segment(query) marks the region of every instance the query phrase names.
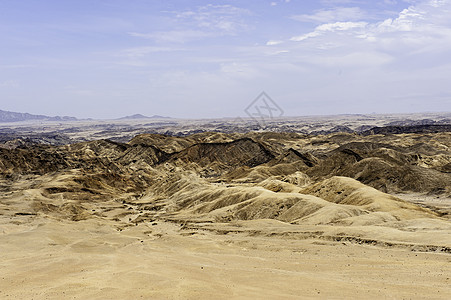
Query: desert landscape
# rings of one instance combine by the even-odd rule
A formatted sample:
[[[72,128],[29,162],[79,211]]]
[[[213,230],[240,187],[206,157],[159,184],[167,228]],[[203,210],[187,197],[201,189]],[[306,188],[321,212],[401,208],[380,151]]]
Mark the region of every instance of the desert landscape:
[[[251,1],[164,0],[64,1],[0,0],[0,299],[413,299],[451,299],[451,0],[329,0],[309,1],[287,0]]]
[[[429,115],[368,115],[273,119],[264,127],[250,120],[143,120],[5,123],[1,124],[0,171],[0,299],[106,299],[110,298],[185,299],[284,299],[307,298],[345,299],[353,298],[446,299],[451,297],[451,134],[448,114]]]

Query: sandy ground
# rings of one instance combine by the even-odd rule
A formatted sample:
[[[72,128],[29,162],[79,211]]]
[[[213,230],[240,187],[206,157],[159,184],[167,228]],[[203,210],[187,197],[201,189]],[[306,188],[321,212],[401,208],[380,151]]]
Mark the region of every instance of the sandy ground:
[[[100,220],[91,220],[75,222],[55,220],[32,216],[17,216],[13,221],[10,217],[0,216],[0,299],[230,299],[289,299],[310,298],[347,299],[351,298],[370,299],[451,299],[451,255],[445,253],[417,252],[405,249],[393,249],[342,242],[331,242],[314,239],[306,239],[271,237],[238,233],[216,234],[210,231],[180,229],[180,225],[166,222],[154,224],[142,224],[119,231],[114,225]]]
[[[181,138],[146,135],[135,140],[137,146],[98,141],[57,148],[49,147],[0,151],[5,174],[0,181],[0,299],[367,299],[451,299],[451,222],[450,173],[446,171],[451,164],[451,138],[448,133],[425,135],[372,136],[368,142],[365,137],[342,134],[309,138],[264,134],[259,138],[278,155],[271,158],[258,142],[246,138],[224,143],[229,137],[215,133],[199,138],[213,145],[207,146],[192,137]],[[355,179],[367,178],[373,186],[387,187],[400,192],[397,199]],[[175,154],[168,160],[160,160],[158,146]],[[381,142],[402,145],[408,150],[386,148]],[[257,157],[259,165],[250,168],[246,162]],[[309,151],[301,155],[287,148]],[[332,150],[343,145],[351,145],[342,151]],[[326,159],[321,155],[333,151]]]

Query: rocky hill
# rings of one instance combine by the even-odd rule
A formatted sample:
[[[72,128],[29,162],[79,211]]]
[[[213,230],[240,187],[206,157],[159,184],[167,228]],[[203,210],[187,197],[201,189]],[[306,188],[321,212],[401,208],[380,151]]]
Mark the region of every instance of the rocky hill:
[[[366,283],[365,291],[377,284],[378,298],[392,297],[393,293],[384,288],[393,283],[392,291],[402,288],[403,298],[417,298],[416,286],[427,286],[424,296],[449,290],[449,256],[451,252],[451,132],[441,132],[363,135],[339,132],[326,135],[307,135],[296,133],[257,132],[239,133],[202,132],[178,137],[159,134],[141,134],[124,143],[106,139],[53,145],[31,141],[0,148],[0,260],[2,271],[18,281],[17,293],[29,293],[30,297],[61,298],[72,294],[66,289],[59,293],[47,288],[48,276],[55,276],[50,282],[56,286],[75,286],[82,292],[87,285],[92,288],[85,298],[116,297],[118,281],[124,290],[140,292],[160,282],[166,290],[147,298],[167,298],[178,278],[186,286],[185,278],[192,277],[193,298],[199,298],[195,288],[209,286],[212,275],[222,284],[228,277],[244,281],[243,290],[249,291],[249,298],[255,298],[254,288],[249,289],[247,278],[251,276],[254,283],[275,284],[278,292],[268,298],[278,298],[285,293],[285,287],[278,287],[288,280],[302,286],[307,270],[318,284],[310,295],[313,299],[334,275],[334,290],[343,288],[343,276],[354,276],[349,288],[355,289],[356,281]],[[0,282],[10,287],[7,275],[1,275]],[[234,287],[223,299],[236,296]],[[213,288],[207,298],[215,298],[218,292]],[[423,274],[413,283],[410,274]],[[293,290],[291,299],[299,298],[298,290]],[[0,290],[0,298],[10,294]],[[336,298],[332,292],[324,298]],[[29,290],[23,288],[24,282],[30,286]],[[100,289],[97,282],[104,284]]]
[[[161,116],[159,115],[147,116],[140,114],[133,114],[135,115],[131,115],[119,118],[118,120],[132,120],[149,119],[172,119],[169,117]]]
[[[62,199],[71,198],[89,199],[90,195],[97,199],[130,197],[130,193],[143,194],[156,199],[173,199],[162,206],[173,211],[194,212],[204,211],[210,217],[222,215],[220,208],[227,207],[233,211],[256,196],[271,199],[277,194],[267,194],[281,191],[298,192],[285,195],[291,206],[300,201],[306,201],[301,194],[311,194],[315,183],[325,190],[337,189],[339,195],[341,187],[321,187],[326,183],[340,186],[351,181],[342,180],[326,181],[337,176],[358,182],[373,194],[378,190],[379,194],[420,193],[442,197],[450,197],[451,190],[451,135],[447,133],[412,134],[399,136],[391,135],[382,139],[380,135],[363,136],[339,133],[321,137],[279,133],[255,133],[232,135],[213,133],[204,133],[185,137],[175,137],[160,135],[139,135],[127,143],[120,143],[107,140],[102,140],[58,146],[42,145],[23,145],[14,149],[0,149],[0,175],[4,183],[3,190],[10,190],[15,182],[34,175],[34,188],[41,191],[40,201],[52,201],[55,194],[61,194]],[[251,205],[255,210],[259,204],[262,210],[269,205],[259,201]],[[203,198],[217,209],[204,210],[206,204]],[[229,218],[244,218],[241,210]],[[305,214],[290,217],[290,221],[300,220]],[[54,178],[44,185],[41,176]],[[226,188],[216,183],[230,184],[233,189]],[[260,196],[258,186],[268,190]],[[191,206],[188,199],[198,199]],[[440,215],[448,215],[449,211],[443,210]],[[223,193],[228,200],[221,201]],[[246,219],[258,217],[246,215]],[[224,204],[211,204],[219,201]],[[314,192],[315,197],[322,196]]]
[[[51,117],[43,115],[35,115],[27,113],[22,113],[6,111],[0,110],[0,122],[11,122],[32,121],[36,120],[45,121],[76,121],[77,119],[73,117],[63,116],[64,117],[58,116]]]

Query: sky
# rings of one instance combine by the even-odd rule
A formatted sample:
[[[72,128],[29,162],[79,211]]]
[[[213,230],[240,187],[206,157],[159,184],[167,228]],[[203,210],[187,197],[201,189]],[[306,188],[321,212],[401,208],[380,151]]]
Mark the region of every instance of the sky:
[[[174,1],[150,0],[68,0],[64,1],[38,0],[0,0],[0,109],[38,114],[74,116],[80,118],[116,118],[130,114],[161,115],[182,118],[246,117],[245,109],[264,90],[288,116],[371,113],[451,112],[451,0],[317,0],[231,1],[179,0]]]

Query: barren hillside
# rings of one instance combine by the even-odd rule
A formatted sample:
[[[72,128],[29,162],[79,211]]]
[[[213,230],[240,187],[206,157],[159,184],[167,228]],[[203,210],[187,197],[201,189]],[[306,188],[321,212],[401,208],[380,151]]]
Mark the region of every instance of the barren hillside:
[[[440,262],[441,274],[412,278],[400,273],[398,279],[405,288],[426,279],[432,285],[415,291],[423,297],[430,294],[430,288],[449,295],[449,256],[451,254],[451,133],[366,134],[334,133],[328,135],[304,135],[298,133],[202,133],[184,137],[165,136],[160,134],[140,134],[127,143],[112,142],[109,139],[58,146],[34,145],[0,150],[1,263],[5,276],[0,279],[9,287],[1,291],[4,295],[45,297],[64,290],[53,283],[50,287],[38,278],[45,270],[58,270],[50,257],[55,255],[73,269],[90,270],[85,277],[93,282],[62,277],[86,290],[87,298],[126,292],[126,286],[116,288],[106,281],[104,272],[115,272],[132,286],[139,285],[144,279],[132,272],[127,266],[139,270],[155,259],[145,258],[153,253],[165,261],[172,261],[161,282],[179,276],[187,276],[195,264],[201,272],[206,265],[211,267],[211,275],[227,274],[229,284],[237,284],[233,289],[219,284],[218,277],[200,277],[197,280],[221,285],[217,295],[221,298],[243,293],[244,296],[258,296],[247,288],[255,286],[260,279],[250,277],[248,285],[239,285],[237,279],[244,274],[235,267],[216,269],[219,261],[225,264],[244,264],[246,255],[253,260],[261,258],[267,267],[282,273],[280,269],[267,266],[271,262],[283,265],[283,272],[302,272],[295,264],[310,264],[313,258],[319,261],[315,265],[325,263],[334,257],[333,267],[349,261],[350,254],[358,266],[348,277],[361,282],[375,297],[392,295],[414,297],[412,290],[389,285],[389,292],[379,288],[371,277],[362,279],[359,272],[369,263],[364,261],[365,254],[382,266],[393,263],[387,256],[393,254],[407,265],[399,266],[401,272],[413,272],[426,260],[432,264],[424,270]],[[200,291],[192,276],[175,291],[168,290],[151,280],[158,288],[152,291],[135,288],[148,297],[210,297],[214,292],[208,289]],[[309,269],[304,277],[313,282],[316,291],[330,296],[339,279],[324,284],[325,271]],[[17,261],[33,270],[27,271],[25,290],[11,284]],[[260,289],[276,296],[296,297],[296,289],[266,285]],[[97,256],[102,262],[107,254],[123,261],[109,262],[106,270],[93,261]],[[34,263],[19,257],[31,252],[36,257]],[[205,253],[211,262],[199,262],[194,258]],[[186,260],[187,269],[176,271],[183,263],[175,264],[174,260]],[[350,288],[343,290],[342,298],[356,295]],[[153,247],[167,247],[169,258]],[[374,276],[388,276],[386,270],[375,270]],[[96,291],[94,282],[111,287]],[[267,272],[249,261],[249,268]],[[73,286],[73,295],[80,295],[79,287]],[[66,260],[76,256],[78,263]],[[411,260],[411,253],[422,253]],[[299,257],[284,266],[284,261]],[[314,295],[305,287],[306,295]],[[151,245],[137,250],[136,246]]]

